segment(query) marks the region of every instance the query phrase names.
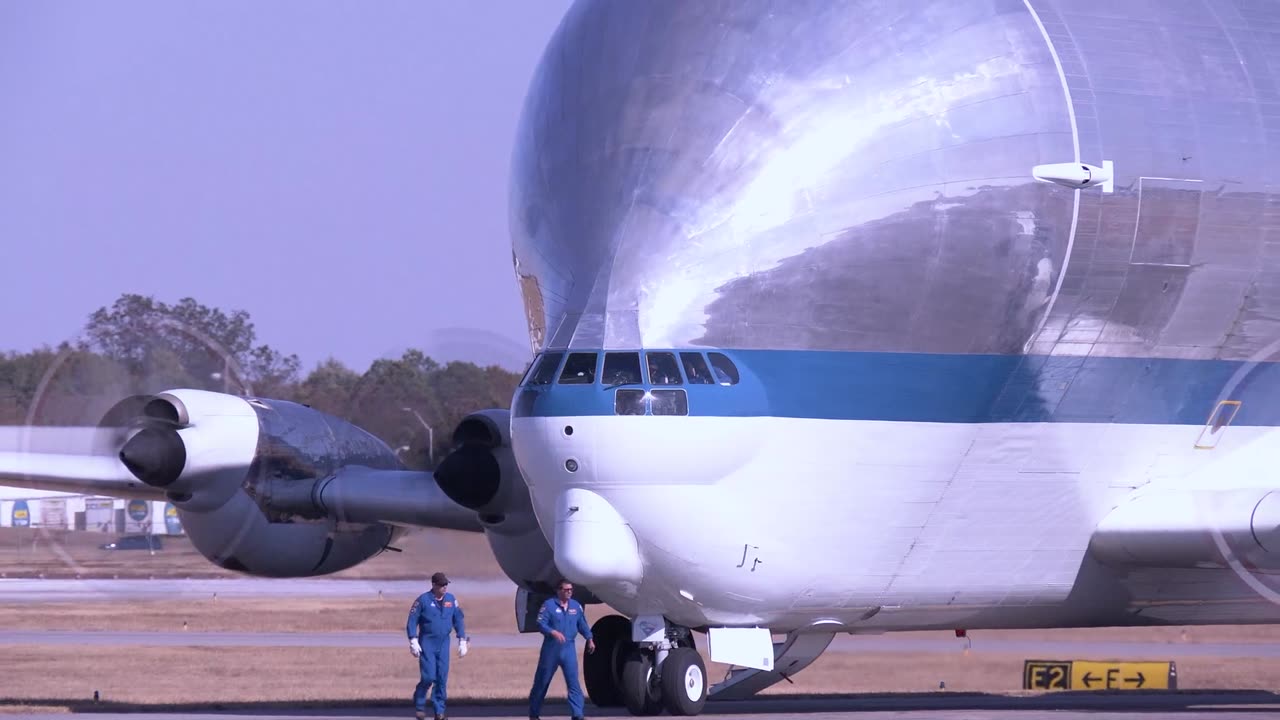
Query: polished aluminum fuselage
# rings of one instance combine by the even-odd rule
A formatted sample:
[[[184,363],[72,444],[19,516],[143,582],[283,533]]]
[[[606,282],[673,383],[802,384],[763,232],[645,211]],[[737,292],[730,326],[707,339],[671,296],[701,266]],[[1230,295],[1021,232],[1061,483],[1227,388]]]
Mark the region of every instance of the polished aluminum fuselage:
[[[688,417],[615,417],[590,402],[531,402],[512,420],[513,444],[549,537],[560,492],[590,486],[613,504],[635,533],[645,567],[644,582],[591,587],[619,609],[664,613],[689,625],[759,623],[796,628],[821,617],[885,628],[1280,619],[1280,611],[1228,571],[1103,568],[1087,552],[1094,526],[1131,491],[1151,483],[1276,483],[1261,477],[1210,478],[1215,459],[1242,447],[1269,448],[1280,411],[1280,375],[1272,364],[1280,337],[1280,215],[1275,200],[1280,140],[1280,6],[1236,0],[1177,3],[1074,0],[739,1],[717,2],[578,2],[564,19],[535,74],[518,133],[511,199],[514,259],[535,350],[723,349],[743,368],[743,386],[689,400]],[[1114,190],[1074,190],[1032,179],[1037,164],[1113,165]],[[1228,430],[1205,449],[1201,431],[1224,399],[1241,402]]]

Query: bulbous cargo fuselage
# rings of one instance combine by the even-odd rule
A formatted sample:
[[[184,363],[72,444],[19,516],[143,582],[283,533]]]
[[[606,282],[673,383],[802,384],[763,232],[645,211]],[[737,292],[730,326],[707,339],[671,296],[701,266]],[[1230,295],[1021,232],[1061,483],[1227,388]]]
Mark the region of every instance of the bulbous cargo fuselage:
[[[538,359],[513,399],[513,445],[561,569],[621,609],[665,613],[686,623],[803,623],[822,616],[896,626],[979,624],[994,607],[1005,624],[1123,620],[1137,594],[1131,579],[1092,570],[1086,551],[1092,530],[1125,493],[1156,475],[1170,452],[1191,468],[1196,435],[1246,361],[1267,360],[1280,325],[1280,295],[1256,290],[1280,282],[1280,257],[1265,251],[1277,217],[1266,212],[1279,176],[1263,100],[1278,93],[1250,29],[1266,11],[1217,0],[1196,8],[1038,0],[925,0],[837,3],[746,0],[730,4],[579,2],[562,21],[534,77],[518,132],[511,198],[514,262]],[[1061,162],[1113,168],[1114,185],[1079,190],[1035,180],[1033,167]],[[1280,421],[1280,404],[1245,401],[1233,423],[1241,438],[1268,431]],[[1280,381],[1265,361],[1249,370],[1251,392],[1270,394]],[[602,547],[629,558],[612,564],[590,555]],[[926,604],[954,611],[910,615]]]

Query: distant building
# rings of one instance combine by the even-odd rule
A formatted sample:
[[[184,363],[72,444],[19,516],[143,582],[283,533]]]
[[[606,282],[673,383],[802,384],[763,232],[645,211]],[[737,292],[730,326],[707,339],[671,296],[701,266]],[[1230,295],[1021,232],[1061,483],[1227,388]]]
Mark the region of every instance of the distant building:
[[[0,487],[0,527],[33,527],[123,534],[127,533],[182,534],[181,523],[176,511],[170,503],[162,501],[127,500],[114,498],[5,487]]]

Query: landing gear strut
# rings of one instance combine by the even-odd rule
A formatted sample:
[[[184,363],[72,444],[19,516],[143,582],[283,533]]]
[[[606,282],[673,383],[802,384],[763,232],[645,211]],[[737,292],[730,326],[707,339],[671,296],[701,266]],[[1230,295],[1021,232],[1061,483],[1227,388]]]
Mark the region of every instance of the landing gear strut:
[[[584,655],[583,662],[587,694],[598,708],[624,706],[635,716],[650,716],[660,714],[665,708],[671,715],[691,716],[700,713],[707,699],[708,685],[705,663],[696,649],[690,630],[668,625],[662,639],[638,643],[631,640],[631,621],[617,615],[601,618],[592,628],[596,646],[596,653]]]

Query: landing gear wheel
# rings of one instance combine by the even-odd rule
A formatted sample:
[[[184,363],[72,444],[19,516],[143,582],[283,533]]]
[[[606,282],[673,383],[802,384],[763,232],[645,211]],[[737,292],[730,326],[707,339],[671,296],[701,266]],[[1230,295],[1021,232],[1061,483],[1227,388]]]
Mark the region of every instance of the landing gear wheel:
[[[704,663],[697,651],[687,647],[679,647],[671,650],[661,665],[660,672],[661,701],[671,715],[696,715],[700,713],[707,699],[707,677]]]
[[[592,634],[596,648],[594,653],[584,653],[582,660],[584,681],[586,693],[593,704],[599,708],[624,706],[621,678],[624,663],[629,653],[635,649],[635,644],[630,640],[631,626],[630,620],[618,615],[608,615],[599,619],[592,627]]]
[[[641,716],[650,716],[659,714],[663,707],[656,680],[652,656],[637,649],[632,651],[627,657],[623,666],[621,689],[625,705],[632,715]]]

